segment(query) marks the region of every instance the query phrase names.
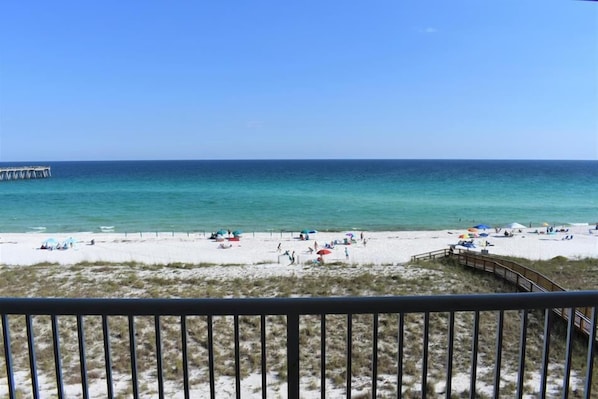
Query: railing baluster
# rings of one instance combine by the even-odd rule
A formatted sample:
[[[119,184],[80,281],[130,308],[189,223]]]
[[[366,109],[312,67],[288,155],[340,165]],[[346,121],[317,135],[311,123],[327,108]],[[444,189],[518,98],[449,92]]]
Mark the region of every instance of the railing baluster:
[[[240,365],[240,359],[239,336],[239,316],[234,314],[234,350],[235,372],[235,378],[236,398],[240,399],[241,395],[241,387],[240,380],[241,376]]]
[[[261,357],[261,366],[262,388],[262,398],[266,399],[267,395],[267,370],[266,347],[266,316],[262,314],[260,317],[260,325]]]
[[[346,380],[346,395],[347,399],[351,399],[352,385],[352,329],[353,317],[350,312],[347,316],[347,325],[346,348],[346,367],[347,371]]]
[[[545,309],[544,316],[544,336],[543,347],[542,364],[542,368],[540,386],[540,398],[543,399],[546,397],[546,390],[548,371],[549,362],[550,342],[550,337],[552,326],[552,309]]]
[[[139,397],[138,382],[138,375],[136,353],[136,340],[135,321],[133,315],[128,315],[129,335],[130,355],[132,378],[133,398],[138,399]]]
[[[584,389],[585,397],[590,399],[591,395],[592,380],[594,365],[594,356],[596,352],[596,341],[598,313],[596,307],[593,307],[591,311],[590,326],[590,334],[588,340],[587,358],[586,371],[586,379]]]
[[[454,334],[455,316],[455,312],[450,312],[449,315],[448,325],[447,348],[447,358],[445,392],[446,390],[446,399],[450,399],[452,395],[452,378],[453,364],[454,342]]]
[[[32,316],[28,314],[26,317],[26,326],[28,345],[29,359],[33,398],[38,399],[39,397],[39,388],[37,366],[35,347],[34,338],[34,334],[33,321]]]
[[[213,399],[215,398],[215,384],[214,361],[214,357],[213,334],[213,323],[212,316],[208,314],[207,318],[208,340],[208,358],[209,376],[210,382],[209,380],[210,390],[210,398]]]
[[[58,322],[56,314],[51,315],[52,332],[53,336],[54,356],[56,377],[57,389],[57,394],[59,399],[64,399],[64,387],[62,375],[62,366],[60,350],[60,344],[59,329]]]
[[[404,312],[399,314],[397,339],[398,343],[397,358],[397,398],[401,399],[402,397],[403,368],[404,346]]]
[[[79,352],[80,364],[80,368],[82,388],[82,394],[84,399],[89,399],[89,393],[87,376],[86,357],[85,343],[84,322],[82,315],[77,315],[77,329]]]
[[[16,399],[15,388],[15,384],[13,366],[11,349],[10,342],[10,329],[7,315],[2,313],[2,323],[3,341],[5,358],[7,377],[9,396],[10,399]]]
[[[575,308],[569,308],[568,317],[568,325],[566,343],[565,368],[564,372],[563,385],[563,399],[568,398],[568,394],[570,381],[571,363],[573,339],[573,334],[575,315]]]
[[[326,399],[326,314],[321,314],[321,344],[320,363],[321,385],[321,399]]]
[[[429,312],[425,311],[424,314],[424,320],[423,343],[422,366],[421,399],[426,399],[427,395],[427,385],[428,363],[429,339]]]
[[[475,398],[476,396],[477,364],[478,358],[479,328],[480,318],[479,310],[474,313],[474,327],[472,336],[471,359],[470,389],[470,398]]]
[[[180,315],[181,335],[182,360],[183,366],[183,375],[184,399],[190,399],[190,385],[189,381],[188,358],[187,335],[187,325],[186,321],[187,319],[185,315]]]
[[[156,350],[156,363],[157,367],[158,387],[158,397],[162,399],[164,396],[163,366],[162,359],[162,348],[161,329],[160,316],[155,314],[154,319],[155,340]]]
[[[499,399],[501,373],[502,357],[503,330],[504,326],[504,310],[497,311],[497,330],[495,352],[495,363],[494,386],[494,398]]]
[[[521,399],[523,395],[524,385],[524,379],[525,363],[526,351],[527,329],[528,310],[526,309],[521,311],[520,337],[519,358],[518,376],[517,383],[517,397]]]
[[[376,399],[377,393],[377,380],[378,372],[377,368],[378,364],[378,336],[379,320],[379,316],[377,312],[373,316],[373,323],[372,352],[373,350],[372,357],[372,392],[371,396]]]
[[[112,363],[110,343],[109,327],[108,323],[108,319],[107,315],[102,315],[102,325],[104,346],[105,368],[106,372],[107,392],[107,397],[110,399],[114,398],[113,384],[112,369]]]
[[[287,371],[288,399],[299,399],[300,393],[300,389],[299,380],[300,376],[299,371],[299,313],[289,313],[287,316]]]

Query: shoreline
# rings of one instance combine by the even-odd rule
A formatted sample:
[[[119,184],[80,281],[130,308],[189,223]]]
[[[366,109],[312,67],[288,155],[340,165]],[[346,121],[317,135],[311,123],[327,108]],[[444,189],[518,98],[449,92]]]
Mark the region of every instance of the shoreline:
[[[274,264],[289,265],[294,251],[295,264],[313,264],[318,256],[316,252],[327,244],[336,243],[324,257],[324,263],[340,262],[355,265],[387,265],[408,263],[413,255],[448,248],[462,240],[459,236],[468,233],[466,229],[449,229],[451,230],[318,232],[309,236],[309,240],[299,240],[299,232],[252,232],[241,235],[239,241],[228,241],[227,233],[221,242],[209,239],[210,233],[142,232],[138,233],[94,232],[64,233],[0,233],[0,265],[23,266],[45,263],[55,263],[63,265],[82,263],[118,263],[169,264],[173,263],[231,265],[253,265]],[[498,233],[493,229],[478,232],[482,237],[471,238],[475,247],[469,250],[480,251],[485,248],[491,254],[524,258],[535,260],[545,260],[560,256],[571,258],[598,258],[598,232],[593,225],[566,226],[563,231],[545,235],[545,227],[512,230],[514,236],[504,237],[504,228]],[[61,244],[67,242],[67,249],[53,250],[41,249],[42,243],[51,238]],[[351,242],[349,233],[354,234]],[[351,245],[344,245],[346,239]]]
[[[212,231],[217,231],[221,228],[211,230],[203,228],[197,229],[140,229],[122,230],[122,227],[110,226],[102,226],[92,229],[70,230],[49,230],[44,226],[32,226],[27,229],[0,231],[0,238],[4,235],[24,234],[61,235],[100,234],[110,234],[130,236],[149,235],[173,235],[210,235]],[[455,223],[439,224],[434,227],[415,226],[402,228],[398,226],[394,227],[368,229],[367,226],[362,227],[340,227],[336,229],[316,230],[321,234],[345,233],[351,231],[358,234],[362,231],[374,234],[388,232],[427,232],[450,231],[465,231],[472,225],[477,225],[477,220]],[[246,236],[266,234],[270,235],[291,234],[300,234],[301,229],[273,228],[262,230],[241,228]],[[574,229],[581,232],[585,232],[589,229],[594,230],[598,222],[570,222],[566,223],[551,223],[553,227],[560,229]],[[546,230],[546,224],[540,226],[530,222],[530,224],[524,224],[524,230]],[[493,224],[486,232],[491,233],[495,232]],[[506,228],[501,227],[501,231]]]

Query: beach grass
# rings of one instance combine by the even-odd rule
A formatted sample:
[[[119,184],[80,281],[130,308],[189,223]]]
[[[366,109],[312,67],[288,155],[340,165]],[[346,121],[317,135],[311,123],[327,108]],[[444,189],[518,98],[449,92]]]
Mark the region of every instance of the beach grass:
[[[370,270],[374,266],[357,266],[336,262],[300,276],[275,276],[249,280],[241,276],[216,278],[203,276],[201,271],[210,265],[175,264],[151,265],[132,262],[124,264],[88,263],[72,265],[39,264],[27,267],[0,267],[0,292],[6,297],[200,298],[320,296],[406,295],[513,292],[513,288],[490,275],[436,262],[421,262],[403,267],[386,266],[384,274]],[[598,265],[595,259],[557,260],[534,262],[517,259],[518,263],[527,264],[570,289],[591,289],[596,286],[595,271]],[[391,382],[396,374],[398,314],[380,314],[378,335],[380,390],[385,395],[393,395],[396,388]],[[415,396],[421,382],[421,363],[424,350],[422,336],[424,321],[422,314],[405,314],[405,321],[403,378],[410,392]],[[372,365],[371,350],[373,342],[372,315],[354,315],[352,319],[353,356],[351,362],[355,389],[367,387]],[[327,378],[334,387],[342,387],[346,381],[347,316],[328,315],[326,319],[327,331]],[[429,326],[428,391],[434,392],[436,383],[445,380],[448,314],[430,313]],[[300,319],[301,358],[302,376],[309,380],[308,388],[319,390],[320,317],[305,316]],[[207,335],[209,318],[192,316],[187,321],[192,384],[205,384],[210,379],[207,370],[208,346]],[[161,318],[165,379],[182,386],[182,366],[179,318],[166,316]],[[233,321],[232,317],[213,317],[215,373],[216,377],[234,377]],[[239,318],[241,337],[241,369],[243,378],[261,371],[260,317],[244,316]],[[287,321],[282,316],[267,316],[267,355],[269,375],[282,382],[286,376],[285,342]],[[492,366],[496,339],[496,312],[480,312],[480,333],[478,347],[478,383],[493,386]],[[156,360],[154,321],[153,317],[135,317],[137,361],[145,381],[155,380]],[[505,313],[502,355],[503,393],[514,393],[514,384],[507,378],[517,366],[521,313],[514,311]],[[60,317],[59,327],[66,383],[75,385],[80,383],[76,317]],[[130,370],[129,325],[126,317],[116,316],[109,319],[114,373],[126,381]],[[468,376],[471,360],[473,312],[456,314],[455,330],[454,376]],[[88,375],[91,380],[105,378],[102,361],[103,357],[101,318],[88,315],[84,322],[85,339],[88,355]],[[543,312],[530,312],[526,368],[528,375],[538,372],[541,364]],[[35,342],[40,372],[52,376],[54,364],[52,345],[46,340],[51,336],[49,317],[39,316],[33,321],[36,335],[43,338]],[[555,323],[551,339],[551,357],[553,364],[562,364],[565,352],[566,325]],[[27,353],[25,317],[10,317],[14,353]],[[586,352],[583,339],[578,336],[573,345],[573,370],[584,370]],[[550,382],[557,385],[562,379],[563,369],[551,369]],[[152,393],[156,388],[152,383],[144,382],[141,390]],[[533,396],[535,388],[530,385],[525,392]],[[16,360],[26,368],[25,358]],[[0,365],[0,372],[5,374],[4,365]],[[478,397],[485,397],[481,390]]]

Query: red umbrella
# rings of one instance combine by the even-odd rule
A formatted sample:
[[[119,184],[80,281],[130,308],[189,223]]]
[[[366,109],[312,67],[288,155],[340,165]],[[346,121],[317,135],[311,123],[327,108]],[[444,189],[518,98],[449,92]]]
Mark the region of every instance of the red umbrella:
[[[318,251],[317,252],[318,255],[323,255],[330,254],[331,252],[330,250],[326,249],[322,249]]]

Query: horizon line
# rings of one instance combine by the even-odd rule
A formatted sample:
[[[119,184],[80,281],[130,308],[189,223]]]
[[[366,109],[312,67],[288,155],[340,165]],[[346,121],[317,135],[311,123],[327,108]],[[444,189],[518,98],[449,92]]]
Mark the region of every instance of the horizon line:
[[[581,162],[598,161],[598,159],[570,159],[548,158],[164,158],[154,159],[140,158],[138,159],[74,159],[52,160],[39,160],[35,161],[29,160],[14,160],[6,161],[0,160],[0,164],[15,163],[29,163],[33,162],[38,163],[67,162],[147,162],[151,161],[156,162],[189,161],[560,161]]]

